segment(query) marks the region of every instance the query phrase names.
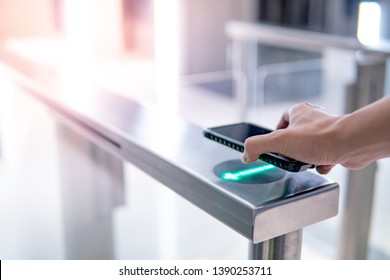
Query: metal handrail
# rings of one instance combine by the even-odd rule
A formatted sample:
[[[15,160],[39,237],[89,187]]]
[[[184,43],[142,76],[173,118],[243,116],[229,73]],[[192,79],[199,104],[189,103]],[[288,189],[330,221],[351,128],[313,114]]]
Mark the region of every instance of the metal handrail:
[[[363,51],[378,55],[386,56],[390,56],[390,41],[382,40],[377,45],[364,45],[355,38],[309,31],[276,26],[258,23],[253,23],[234,21],[227,23],[225,31],[228,36],[235,40],[251,41],[255,41],[266,44],[270,44],[274,46],[286,47],[290,48],[320,51],[326,48],[336,48],[357,51]]]

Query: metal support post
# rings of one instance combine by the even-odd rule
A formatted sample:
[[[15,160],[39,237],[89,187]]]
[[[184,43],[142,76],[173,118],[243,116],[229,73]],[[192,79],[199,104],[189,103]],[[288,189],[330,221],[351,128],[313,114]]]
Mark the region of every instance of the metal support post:
[[[250,108],[253,103],[249,98],[255,96],[256,86],[256,76],[258,64],[258,46],[257,42],[254,42],[242,40],[233,40],[232,55],[232,66],[233,76],[235,83],[235,95],[236,101],[238,105],[239,111],[239,119],[243,121],[248,121]]]
[[[248,258],[252,260],[297,260],[301,258],[302,233],[302,229],[300,229],[274,238],[257,244],[250,242],[249,247]]]
[[[234,40],[232,44],[232,67],[233,77],[235,84],[235,96],[239,109],[239,120],[246,120],[246,111],[248,102],[247,97],[248,97],[247,90],[247,78],[245,74],[245,64],[243,59],[245,56],[245,41],[238,40]]]
[[[346,206],[342,224],[342,232],[339,256],[342,259],[366,259],[367,257],[372,208],[374,193],[377,164],[375,162],[361,170],[348,170],[348,176],[346,202]],[[346,103],[346,112],[348,113],[365,106],[383,97],[384,93],[384,89],[386,66],[386,59],[380,57],[370,56],[363,53],[358,53],[357,60],[357,79],[355,84],[349,87]]]
[[[340,247],[340,259],[366,259],[367,257],[371,219],[375,185],[375,178],[377,167],[376,161],[362,170],[348,170],[348,176],[347,189],[345,210],[342,222],[342,231]]]
[[[102,149],[62,124],[57,124],[58,145],[64,221],[66,259],[114,259],[112,225],[112,209],[116,206],[123,204],[124,175],[122,161]]]

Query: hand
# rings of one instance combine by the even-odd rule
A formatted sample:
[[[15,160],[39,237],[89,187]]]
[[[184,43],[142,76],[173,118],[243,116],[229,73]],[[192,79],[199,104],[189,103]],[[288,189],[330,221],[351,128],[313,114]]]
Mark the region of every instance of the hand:
[[[381,158],[390,157],[390,97],[385,97],[380,100],[347,115],[337,116],[323,108],[309,103],[301,103],[294,106],[285,112],[275,131],[269,134],[251,137],[246,140],[244,145],[245,149],[241,160],[246,163],[252,162],[258,159],[260,155],[266,152],[275,152],[300,161],[316,165],[318,173],[327,174],[337,163],[351,169],[360,169]]]
[[[256,161],[260,155],[266,152],[275,152],[300,161],[316,165],[319,173],[324,174],[328,173],[338,162],[339,158],[338,136],[334,128],[336,123],[340,118],[323,108],[307,103],[301,103],[292,107],[284,113],[278,125],[276,130],[269,134],[250,137],[246,140],[244,145],[245,149],[242,158],[243,163],[248,163]]]

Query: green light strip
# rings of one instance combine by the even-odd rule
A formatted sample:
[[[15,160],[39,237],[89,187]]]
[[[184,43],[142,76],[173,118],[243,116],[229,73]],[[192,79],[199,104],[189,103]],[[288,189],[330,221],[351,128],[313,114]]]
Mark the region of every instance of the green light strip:
[[[250,168],[236,171],[223,173],[221,176],[222,179],[232,181],[237,181],[243,179],[244,177],[248,177],[254,175],[263,173],[266,171],[271,170],[276,168],[276,166],[269,164],[265,165]]]

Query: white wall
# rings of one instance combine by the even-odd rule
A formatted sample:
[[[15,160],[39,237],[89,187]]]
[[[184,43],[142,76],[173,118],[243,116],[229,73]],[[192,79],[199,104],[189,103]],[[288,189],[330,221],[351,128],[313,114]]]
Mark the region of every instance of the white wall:
[[[54,33],[54,12],[53,14],[54,5],[52,0],[31,0],[27,1],[23,0],[0,0],[0,40],[9,37],[34,36],[45,35]]]
[[[64,30],[68,39],[71,44],[77,44],[81,47],[90,48],[103,53],[116,53],[122,51],[124,43],[123,41],[122,4],[120,0],[64,0]]]
[[[226,50],[228,41],[224,31],[225,24],[230,20],[253,20],[256,15],[256,0],[211,0],[183,0],[181,3],[181,20],[182,24],[181,45],[181,74],[190,74],[226,70]]]

